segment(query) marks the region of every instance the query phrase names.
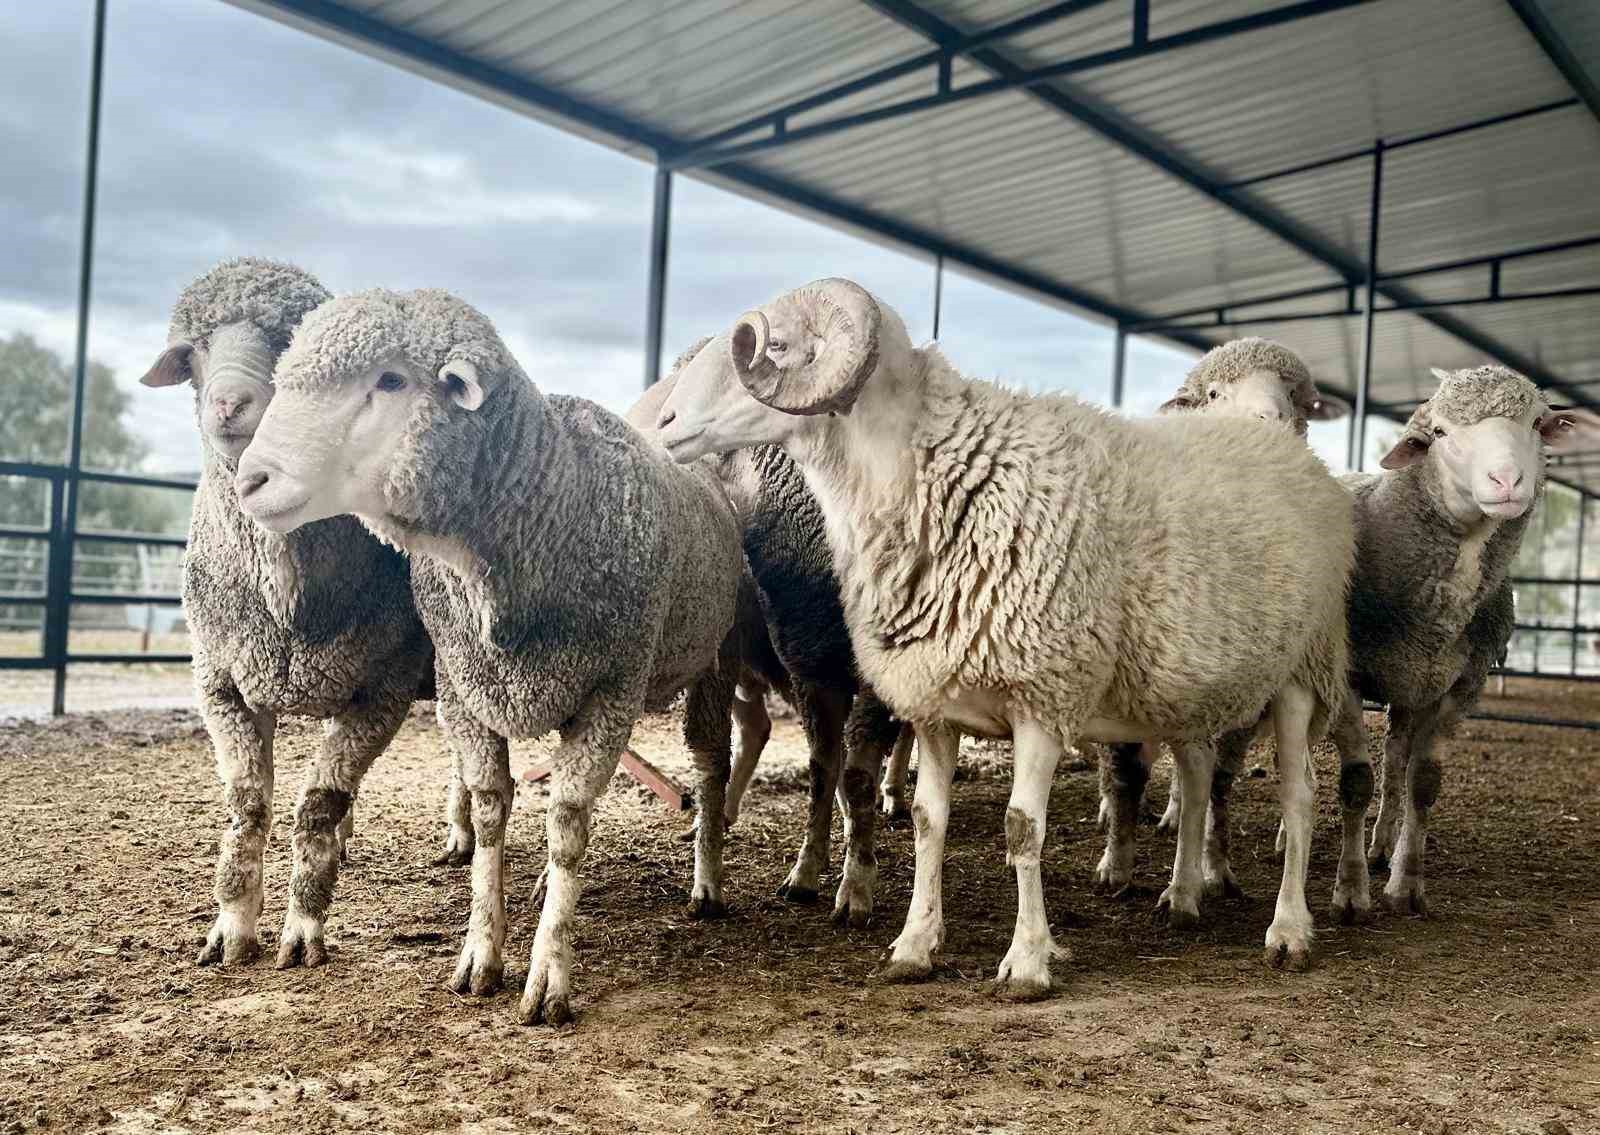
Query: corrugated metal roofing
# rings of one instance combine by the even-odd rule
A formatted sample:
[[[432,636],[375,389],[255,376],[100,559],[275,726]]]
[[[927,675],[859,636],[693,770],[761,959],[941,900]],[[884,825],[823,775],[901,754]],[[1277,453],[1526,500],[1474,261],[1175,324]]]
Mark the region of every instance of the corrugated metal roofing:
[[[1369,227],[1371,158],[1362,156],[1229,190],[1227,186],[1397,142],[1384,161],[1380,269],[1388,273],[1600,234],[1600,123],[1586,98],[1600,72],[1600,6],[1589,0],[1530,0],[1571,56],[1561,67],[1506,0],[1377,0],[1269,27],[1099,66],[1031,89],[989,94],[762,151],[693,175],[1006,270],[1008,277],[1132,320],[1235,303],[1276,293],[1361,280]],[[969,35],[1058,6],[1031,0],[681,0],[235,0],[463,84],[636,153],[680,147],[932,50],[929,26]],[[1371,397],[1404,407],[1430,389],[1429,367],[1479,363],[1490,350],[1578,397],[1600,401],[1600,300],[1582,296],[1378,316]],[[1131,2],[1091,3],[953,62],[954,88],[987,80],[1004,67],[1038,68],[1127,46],[1134,29]],[[1270,333],[1302,352],[1328,386],[1350,394],[1361,369],[1361,319],[1348,317],[1205,329],[1190,340]],[[1503,293],[1600,286],[1600,244],[1557,254],[1506,261],[1499,277]],[[1289,5],[1291,0],[1151,0],[1149,37],[1159,38]],[[933,93],[933,72],[927,66],[790,119],[791,129]],[[1491,288],[1488,265],[1408,278],[1388,292],[1426,301],[1481,299]],[[1344,309],[1343,290],[1248,310],[1253,316]],[[1545,107],[1490,127],[1409,146],[1417,136]]]

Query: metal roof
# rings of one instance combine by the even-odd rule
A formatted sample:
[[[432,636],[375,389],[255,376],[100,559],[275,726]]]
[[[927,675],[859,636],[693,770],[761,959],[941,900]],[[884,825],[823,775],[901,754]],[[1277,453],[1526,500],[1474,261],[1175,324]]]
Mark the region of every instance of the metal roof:
[[[930,252],[1101,317],[1201,348],[1247,332],[1274,336],[1302,353],[1325,386],[1353,397],[1363,368],[1363,314],[1375,166],[1383,169],[1369,406],[1402,417],[1433,385],[1429,369],[1500,359],[1550,388],[1555,401],[1600,404],[1600,6],[1589,0],[927,0],[691,0],[234,0],[683,172]],[[1562,470],[1577,485],[1600,493],[1600,467]]]

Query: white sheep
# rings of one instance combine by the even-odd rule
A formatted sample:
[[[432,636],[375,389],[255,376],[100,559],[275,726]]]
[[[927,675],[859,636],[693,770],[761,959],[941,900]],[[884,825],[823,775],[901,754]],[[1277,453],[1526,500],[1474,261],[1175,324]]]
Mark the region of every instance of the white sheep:
[[[273,396],[272,369],[300,320],[330,295],[312,276],[290,265],[243,257],[223,262],[187,286],[174,306],[167,345],[141,381],[151,387],[191,384],[203,446],[202,474],[195,498],[183,580],[184,611],[191,631],[197,699],[215,754],[231,822],[221,841],[215,884],[219,913],[196,960],[230,965],[250,961],[259,951],[257,925],[263,905],[263,852],[272,822],[274,732],[280,715],[308,715],[326,720],[323,742],[296,803],[288,908],[276,958],[279,968],[325,962],[324,921],[345,850],[352,803],[363,776],[402,723],[431,657],[431,647],[412,603],[407,564],[350,518],[328,519],[286,535],[264,532],[241,513],[234,491],[235,469]]]
[[[503,978],[503,844],[512,797],[507,740],[561,731],[550,778],[544,903],[518,1017],[525,1023],[570,1021],[573,918],[595,800],[605,790],[640,713],[689,688],[684,737],[699,769],[699,826],[690,916],[721,914],[723,825],[719,821],[728,774],[731,700],[738,648],[730,641],[742,563],[736,518],[710,471],[679,469],[621,419],[585,399],[543,395],[524,374],[484,315],[447,293],[373,291],[330,301],[307,317],[275,372],[276,396],[240,466],[237,485],[245,512],[272,531],[291,531],[323,517],[355,513],[373,532],[411,554],[415,598],[437,649],[438,714],[472,798],[474,896],[467,937],[451,983],[458,992],[491,993]]]
[[[1004,828],[1019,891],[1017,929],[998,976],[1013,993],[1046,991],[1056,947],[1045,914],[1039,861],[1052,772],[1065,746],[1080,740],[1180,739],[1197,790],[1185,799],[1191,834],[1201,827],[1210,737],[1255,724],[1269,708],[1275,725],[1291,864],[1265,944],[1273,964],[1305,965],[1313,931],[1303,891],[1311,823],[1310,742],[1344,694],[1343,593],[1353,545],[1348,499],[1322,466],[1289,432],[1259,423],[1184,415],[1145,421],[1117,419],[1070,397],[1026,395],[964,378],[933,348],[913,349],[899,317],[854,283],[834,278],[797,289],[742,317],[687,364],[663,410],[660,437],[678,461],[755,445],[778,444],[801,467],[826,519],[851,637],[863,676],[896,714],[915,723],[922,764],[915,795],[917,869],[911,906],[884,977],[926,977],[943,934],[940,880],[957,730],[1014,740],[1014,783]],[[1167,901],[1192,905],[1199,892],[1198,846],[1181,847]]]
[[[1271,340],[1251,336],[1213,347],[1192,367],[1172,397],[1162,404],[1159,413],[1193,413],[1259,419],[1287,424],[1299,437],[1306,438],[1310,421],[1336,420],[1349,412],[1348,404],[1335,396],[1319,392],[1306,365],[1292,350]],[[1100,758],[1101,795],[1099,817],[1108,834],[1106,850],[1094,873],[1097,888],[1120,893],[1130,886],[1134,857],[1135,822],[1158,745],[1112,745]],[[1208,812],[1203,874],[1206,894],[1241,894],[1229,866],[1225,789]],[[1214,784],[1236,775],[1249,739],[1239,737],[1224,740]],[[1171,777],[1167,807],[1157,824],[1158,831],[1177,832],[1183,777]]]

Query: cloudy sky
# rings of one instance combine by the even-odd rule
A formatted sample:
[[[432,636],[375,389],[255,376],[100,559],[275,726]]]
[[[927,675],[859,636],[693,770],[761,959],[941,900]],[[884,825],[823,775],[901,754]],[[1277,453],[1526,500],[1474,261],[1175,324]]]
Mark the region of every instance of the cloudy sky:
[[[333,289],[434,286],[453,290],[491,315],[533,379],[546,390],[582,394],[621,411],[638,395],[642,372],[651,168],[641,162],[214,0],[112,0],[108,23],[90,348],[136,396],[132,424],[152,447],[149,470],[194,470],[198,445],[183,394],[139,388],[135,380],[164,344],[168,308],[181,286],[222,257],[253,253],[301,263]],[[91,10],[89,0],[54,0],[48,4],[0,4],[0,62],[9,77],[0,105],[0,152],[28,159],[0,163],[0,223],[8,238],[0,266],[0,336],[21,330],[70,356],[74,334]],[[667,357],[778,291],[826,274],[855,277],[900,310],[917,339],[932,335],[932,263],[680,178],[675,187],[665,350]],[[1069,389],[1102,401],[1109,395],[1112,336],[1108,329],[956,273],[947,273],[940,338],[958,366],[1035,389]],[[1136,341],[1130,351],[1129,406],[1150,409],[1174,386],[1191,360],[1181,352]],[[1343,438],[1329,435],[1323,450],[1331,456]]]

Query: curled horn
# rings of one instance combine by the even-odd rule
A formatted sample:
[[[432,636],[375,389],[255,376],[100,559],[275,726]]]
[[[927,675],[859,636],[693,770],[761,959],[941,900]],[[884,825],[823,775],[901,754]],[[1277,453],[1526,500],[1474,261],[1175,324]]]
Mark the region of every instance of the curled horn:
[[[847,412],[877,365],[882,314],[874,298],[857,284],[841,279],[827,279],[799,289],[778,301],[797,313],[808,340],[816,346],[813,357],[796,359],[792,365],[780,365],[768,357],[771,330],[764,312],[747,312],[735,325],[730,340],[730,354],[742,384],[756,400],[789,414],[806,415]]]

